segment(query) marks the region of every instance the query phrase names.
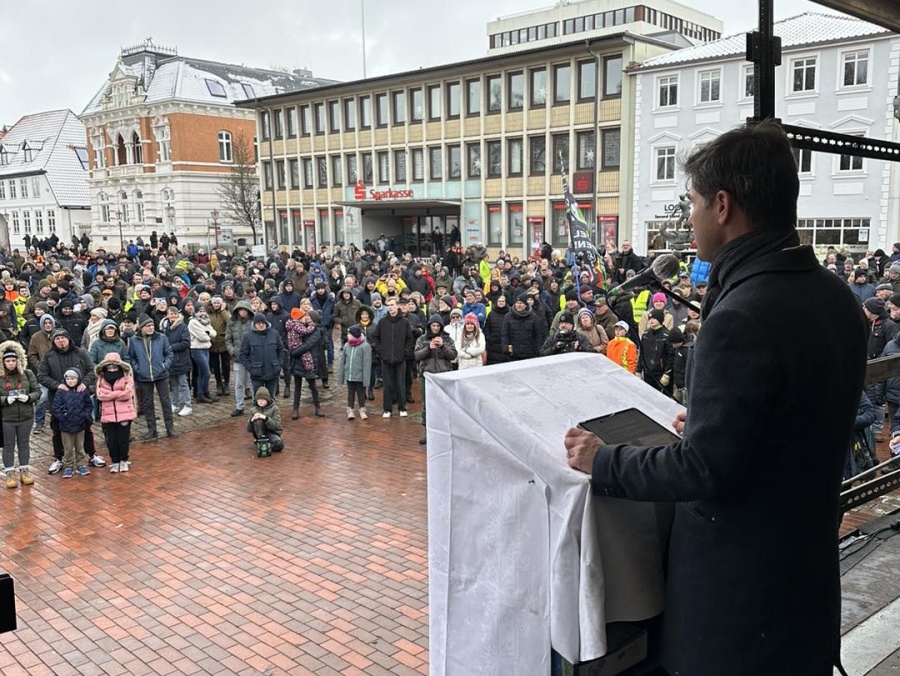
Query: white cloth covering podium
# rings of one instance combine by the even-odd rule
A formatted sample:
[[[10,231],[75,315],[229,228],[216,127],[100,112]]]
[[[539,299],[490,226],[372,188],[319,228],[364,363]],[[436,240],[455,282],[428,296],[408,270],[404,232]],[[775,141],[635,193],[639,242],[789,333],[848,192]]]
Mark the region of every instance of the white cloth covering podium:
[[[572,664],[597,658],[606,654],[606,622],[643,620],[661,613],[663,602],[663,548],[667,535],[669,507],[591,495],[588,476],[568,468],[563,440],[566,431],[579,422],[628,408],[638,408],[668,429],[681,407],[602,355],[569,354],[426,377],[428,413],[427,439],[429,559],[430,669],[431,676],[548,675],[551,671],[551,646]]]

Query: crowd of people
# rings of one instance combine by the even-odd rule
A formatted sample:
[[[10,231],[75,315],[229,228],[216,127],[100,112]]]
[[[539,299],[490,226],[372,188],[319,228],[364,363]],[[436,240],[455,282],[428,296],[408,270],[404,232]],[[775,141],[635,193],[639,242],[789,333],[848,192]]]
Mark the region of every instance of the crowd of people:
[[[249,399],[248,431],[276,453],[284,448],[282,422],[276,404],[279,396],[290,401],[292,421],[300,418],[303,383],[310,391],[312,416],[323,417],[319,388],[329,389],[332,374],[347,387],[347,420],[369,419],[368,405],[382,389],[382,418],[408,417],[407,404],[415,401],[413,381],[417,379],[422,425],[426,424],[424,375],[571,352],[602,355],[681,403],[686,401],[689,359],[702,322],[696,309],[706,296],[707,280],[682,262],[677,278],[661,282],[668,294],[639,285],[622,294],[608,291],[650,265],[625,240],[620,249],[608,241],[594,271],[571,251],[560,254],[547,245],[523,261],[502,251],[492,257],[482,245],[463,249],[458,242],[425,260],[389,251],[390,238],[310,255],[298,249],[274,251],[264,260],[229,252],[181,251],[174,236],[152,234],[147,241],[130,241],[122,252],[91,251],[86,236],[70,245],[43,241],[27,251],[14,250],[0,260],[0,329],[8,395],[2,401],[5,479],[8,487],[32,482],[28,436],[42,433],[50,410],[54,458],[48,472],[71,476],[107,465],[96,449],[91,423],[99,419],[111,460],[110,472],[129,472],[130,423],[140,413],[148,424],[144,440],[159,438],[157,398],[166,435],[176,437],[175,419],[194,414],[194,406],[233,396],[232,417],[243,416]],[[870,357],[900,352],[900,243],[889,258],[879,251],[855,264],[830,251],[823,264],[847,278],[871,322]],[[866,407],[888,406],[900,453],[900,420],[893,421],[900,404],[899,379],[869,388]],[[852,452],[848,473],[865,467]],[[884,412],[871,428],[880,439]]]

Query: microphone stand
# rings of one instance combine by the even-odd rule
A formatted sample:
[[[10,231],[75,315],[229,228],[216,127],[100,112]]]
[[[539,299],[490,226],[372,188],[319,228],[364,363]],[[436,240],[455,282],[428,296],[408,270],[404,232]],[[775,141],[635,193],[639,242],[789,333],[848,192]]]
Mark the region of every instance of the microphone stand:
[[[693,310],[699,314],[701,311],[700,305],[692,301],[685,298],[662,285],[660,281],[656,280],[649,283],[649,288],[662,293],[669,298],[675,300]]]

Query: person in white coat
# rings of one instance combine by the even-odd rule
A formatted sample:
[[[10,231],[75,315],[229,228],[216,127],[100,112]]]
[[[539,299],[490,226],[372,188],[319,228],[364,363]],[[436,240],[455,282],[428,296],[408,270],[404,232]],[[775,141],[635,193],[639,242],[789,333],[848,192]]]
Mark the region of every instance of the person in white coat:
[[[209,389],[210,385],[210,376],[209,353],[212,339],[216,337],[217,332],[211,325],[207,310],[205,305],[199,305],[195,314],[188,323],[191,345],[191,357],[197,368],[197,401],[204,403],[211,403],[218,400],[211,397]]]
[[[463,324],[462,320],[463,314],[461,309],[457,307],[452,309],[450,313],[450,319],[444,329],[450,336],[456,345],[462,336]],[[451,363],[452,370],[458,370],[459,366],[459,359],[457,356]]]
[[[468,313],[464,318],[462,331],[456,343],[460,370],[483,366],[482,356],[486,348],[485,336],[481,330],[477,316],[473,313]]]

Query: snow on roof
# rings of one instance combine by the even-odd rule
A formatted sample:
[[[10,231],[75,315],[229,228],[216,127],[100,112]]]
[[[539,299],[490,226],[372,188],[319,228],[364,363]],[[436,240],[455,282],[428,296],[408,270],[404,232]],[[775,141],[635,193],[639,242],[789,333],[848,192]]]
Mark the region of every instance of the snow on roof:
[[[0,166],[0,178],[45,172],[58,203],[62,206],[89,206],[88,168],[83,165],[75,149],[86,147],[86,131],[84,125],[71,110],[64,109],[23,116],[4,136],[0,144],[7,153],[8,164]],[[27,161],[23,146],[26,142],[32,150],[31,161]]]
[[[821,43],[842,41],[866,36],[890,34],[885,28],[848,16],[814,12],[807,12],[802,14],[779,21],[774,24],[775,35],[781,37],[783,50]],[[638,70],[742,56],[746,53],[746,32],[726,37],[700,45],[671,52],[646,60]]]
[[[146,103],[174,100],[230,105],[237,101],[295,91],[336,83],[332,80],[315,78],[284,71],[248,67],[179,56],[161,55],[149,52],[130,54],[116,65],[124,73],[141,81],[146,91]],[[104,98],[110,90],[110,85],[107,81],[84,109],[83,114],[89,114],[101,109]]]

